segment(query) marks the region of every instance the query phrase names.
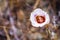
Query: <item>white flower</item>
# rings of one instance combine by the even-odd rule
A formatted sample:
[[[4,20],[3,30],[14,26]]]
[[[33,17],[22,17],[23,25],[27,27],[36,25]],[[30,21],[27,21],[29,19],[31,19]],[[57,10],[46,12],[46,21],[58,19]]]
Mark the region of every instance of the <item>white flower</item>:
[[[37,27],[42,27],[50,22],[50,19],[48,14],[46,14],[48,13],[39,8],[36,9],[32,12],[30,16],[30,20],[32,24],[32,26]]]

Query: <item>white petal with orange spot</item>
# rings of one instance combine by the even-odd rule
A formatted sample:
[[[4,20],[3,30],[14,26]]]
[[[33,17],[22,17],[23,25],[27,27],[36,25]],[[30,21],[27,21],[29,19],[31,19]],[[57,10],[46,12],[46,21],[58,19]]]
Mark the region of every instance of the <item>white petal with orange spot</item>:
[[[39,8],[36,9],[31,13],[31,15],[30,15],[30,21],[31,21],[33,27],[34,26],[34,27],[43,27],[44,25],[48,24],[50,21],[49,15],[47,14],[48,13]],[[45,20],[43,20],[43,18],[41,20],[40,17],[38,17],[38,20],[36,20],[36,16],[41,16],[45,18]],[[40,23],[40,21],[43,23]],[[38,21],[38,20],[40,20]],[[44,22],[43,22],[44,21]],[[39,23],[38,22],[39,22]]]

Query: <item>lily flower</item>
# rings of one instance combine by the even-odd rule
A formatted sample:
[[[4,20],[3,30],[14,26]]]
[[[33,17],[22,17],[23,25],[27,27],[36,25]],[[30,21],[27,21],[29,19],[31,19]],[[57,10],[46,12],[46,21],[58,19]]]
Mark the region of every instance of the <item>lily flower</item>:
[[[32,26],[37,27],[42,27],[50,22],[50,18],[48,14],[46,14],[48,13],[39,8],[38,8],[36,9],[31,13],[30,18],[30,19]]]

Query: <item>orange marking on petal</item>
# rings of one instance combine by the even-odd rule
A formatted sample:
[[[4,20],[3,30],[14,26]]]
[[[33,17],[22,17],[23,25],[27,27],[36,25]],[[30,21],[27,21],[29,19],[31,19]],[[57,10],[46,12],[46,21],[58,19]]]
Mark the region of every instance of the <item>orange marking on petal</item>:
[[[45,17],[43,16],[36,16],[36,19],[37,23],[41,23],[45,22]]]

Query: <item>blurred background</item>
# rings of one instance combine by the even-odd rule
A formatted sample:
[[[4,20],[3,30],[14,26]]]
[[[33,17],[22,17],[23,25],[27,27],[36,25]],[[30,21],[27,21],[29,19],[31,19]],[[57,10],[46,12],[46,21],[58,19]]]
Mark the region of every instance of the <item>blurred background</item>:
[[[0,40],[60,40],[60,0],[0,0]],[[30,15],[33,10],[37,8],[40,8],[45,11],[49,14],[50,18],[51,19],[49,24],[47,25],[45,25],[49,27],[50,28],[45,28],[45,26],[44,27],[40,28],[40,27],[37,28],[32,26],[30,21],[29,18],[30,20]]]

